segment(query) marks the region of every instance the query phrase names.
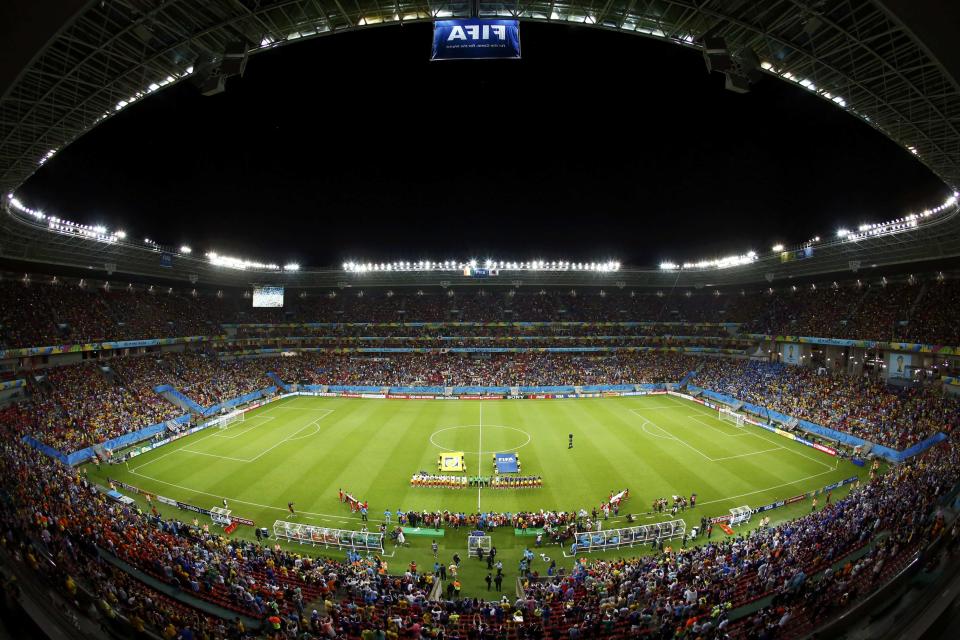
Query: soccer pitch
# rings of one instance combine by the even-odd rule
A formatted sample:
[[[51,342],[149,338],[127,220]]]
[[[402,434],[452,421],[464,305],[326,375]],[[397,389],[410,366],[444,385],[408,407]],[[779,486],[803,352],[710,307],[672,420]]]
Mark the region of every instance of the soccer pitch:
[[[623,488],[631,491],[618,516],[603,523],[604,530],[626,525],[625,513],[639,514],[635,525],[671,520],[669,512],[654,516],[649,513],[655,498],[697,493],[697,507],[677,515],[698,526],[701,516],[726,515],[732,507],[766,505],[865,471],[860,468],[751,425],[740,426],[719,420],[717,412],[691,401],[665,395],[612,398],[529,401],[440,401],[289,397],[261,407],[225,429],[211,428],[134,458],[126,465],[87,466],[91,476],[105,483],[107,475],[149,492],[205,508],[220,506],[225,497],[234,513],[272,530],[273,521],[287,518],[287,502],[295,502],[298,523],[359,530],[361,518],[337,499],[340,488],[369,503],[369,529],[375,531],[386,509],[397,511],[505,512],[592,509]],[[410,476],[420,470],[436,474],[437,455],[445,451],[465,451],[468,475],[491,475],[493,453],[518,452],[523,473],[543,477],[543,488],[512,491],[486,488],[447,489],[411,487]],[[486,563],[467,559],[465,529],[439,536],[440,560],[449,564],[453,553],[458,551],[466,563],[460,575],[466,596],[485,593]],[[505,591],[512,593],[520,555],[534,538],[515,536],[513,528],[501,527],[491,534],[506,574]],[[432,570],[431,537],[410,537],[408,547],[398,548],[384,540],[391,572],[402,572],[413,559],[421,569]],[[554,544],[538,551],[532,570],[547,572],[541,552],[568,568],[574,563]],[[775,521],[810,511],[809,500],[768,512]],[[588,557],[624,557],[646,552],[645,546],[592,554]],[[301,546],[302,552],[342,559],[344,551]],[[195,515],[153,502],[167,515],[189,521]],[[235,534],[253,538],[253,529],[240,526]],[[574,434],[574,448],[568,448],[569,433]],[[724,537],[717,527],[713,539]]]

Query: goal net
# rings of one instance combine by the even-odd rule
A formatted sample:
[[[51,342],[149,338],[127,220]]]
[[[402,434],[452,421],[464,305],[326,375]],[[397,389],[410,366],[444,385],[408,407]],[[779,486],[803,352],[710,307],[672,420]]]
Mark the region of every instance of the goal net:
[[[491,536],[481,535],[472,535],[468,537],[468,557],[474,557],[479,555],[481,548],[485,556],[488,555],[492,546],[492,540]]]
[[[244,422],[245,413],[237,411],[237,412],[230,413],[222,417],[218,425],[220,429],[224,429],[228,428],[232,424],[240,422]]]
[[[230,525],[232,521],[231,517],[232,511],[229,509],[217,507],[212,507],[210,510],[210,516],[212,521],[216,524],[226,527]]]
[[[743,415],[736,413],[724,408],[719,408],[719,417],[720,421],[734,424],[738,427],[744,427],[744,419]]]
[[[749,522],[751,520],[753,509],[747,505],[730,509],[730,516],[729,525],[737,525]]]

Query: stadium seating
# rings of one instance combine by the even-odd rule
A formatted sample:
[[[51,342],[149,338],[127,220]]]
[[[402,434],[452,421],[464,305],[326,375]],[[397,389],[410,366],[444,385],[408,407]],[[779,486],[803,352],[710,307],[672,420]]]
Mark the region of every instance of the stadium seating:
[[[741,332],[877,340],[892,340],[954,345],[960,342],[960,333],[950,315],[960,298],[959,281],[931,278],[889,283],[830,282],[781,287],[765,291],[643,292],[619,290],[488,290],[455,292],[451,290],[403,291],[288,292],[285,308],[253,309],[244,295],[187,294],[157,287],[85,288],[35,275],[32,279],[0,280],[0,345],[5,348],[33,347],[82,342],[223,334],[223,324],[305,322],[499,322],[528,321],[741,323]],[[682,335],[718,335],[715,329],[687,327]],[[676,334],[674,329],[663,327],[634,335]]]
[[[586,637],[676,637],[675,629],[692,629],[700,638],[771,637],[771,625],[776,626],[776,637],[788,637],[848,605],[852,588],[865,593],[879,585],[919,543],[936,535],[943,522],[934,515],[942,489],[957,482],[960,459],[955,445],[948,443],[853,490],[852,494],[800,519],[725,540],[696,539],[694,548],[665,549],[654,555],[614,561],[596,559],[577,566],[570,575],[547,577],[527,583],[525,596],[487,603],[472,599],[426,600],[427,580],[422,573],[387,574],[379,560],[346,562],[306,556],[242,540],[229,540],[200,526],[110,504],[104,495],[91,490],[83,476],[28,447],[6,430],[1,463],[17,481],[0,510],[8,547],[24,549],[30,558],[44,551],[59,559],[59,573],[33,562],[29,565],[75,599],[79,580],[98,597],[97,607],[119,626],[115,613],[119,609],[132,627],[150,626],[160,633],[172,626],[170,638],[184,630],[213,637],[243,637],[230,622],[193,610],[150,589],[148,585],[96,559],[99,553],[111,554],[163,582],[221,608],[263,620],[268,630],[277,623],[300,638],[365,638],[364,631],[388,630],[402,638],[443,630],[447,637],[493,635],[510,639],[577,634]],[[727,612],[743,603],[773,594],[779,603],[731,626]],[[855,561],[844,558],[865,545],[872,546],[868,554]],[[32,539],[45,541],[36,551],[28,546]],[[321,612],[307,613],[318,602]]]
[[[705,359],[692,382],[698,386],[729,395],[734,398],[857,436],[874,443],[901,450],[937,432],[952,432],[960,422],[960,402],[926,387],[897,390],[871,378],[859,378],[777,363],[750,361],[726,361]]]
[[[30,378],[31,401],[22,409],[31,425],[29,432],[43,442],[67,453],[177,416],[185,412],[154,392],[158,385],[170,385],[204,408],[275,384],[266,374],[271,371],[286,383],[380,387],[474,387],[481,386],[518,387],[658,384],[681,381],[688,373],[696,371],[692,384],[901,451],[937,432],[951,433],[960,422],[960,403],[929,386],[896,389],[870,378],[857,378],[776,363],[695,356],[663,351],[623,351],[608,353],[494,353],[479,357],[464,353],[385,353],[381,354],[308,352],[297,357],[230,359],[208,353],[174,352],[111,359],[107,361],[48,369]]]
[[[314,346],[352,348],[372,342],[380,346],[697,346],[731,348],[747,344],[715,322],[741,322],[740,332],[960,343],[954,313],[960,299],[957,281],[931,279],[883,284],[787,288],[769,292],[679,295],[551,291],[348,293],[294,296],[284,309],[249,309],[249,299],[126,289],[96,290],[38,281],[0,281],[0,339],[4,348],[138,338],[229,335],[227,343],[203,350],[138,353],[34,370],[27,376],[29,399],[0,409],[0,460],[9,478],[0,507],[5,547],[58,590],[79,601],[82,590],[122,637],[146,628],[165,637],[245,638],[234,619],[222,619],[155,590],[148,582],[101,558],[104,553],[195,599],[281,629],[261,637],[415,639],[425,637],[515,639],[609,637],[791,638],[800,636],[886,581],[943,529],[936,510],[944,490],[960,481],[960,454],[955,444],[960,405],[931,386],[895,390],[878,381],[771,363],[659,351],[621,351],[606,353],[304,353],[296,357],[232,358],[250,347],[285,347],[294,335]],[[587,560],[568,575],[535,576],[524,584],[524,596],[491,602],[474,599],[427,600],[430,582],[423,573],[399,572],[378,560],[313,557],[213,533],[197,521],[179,521],[111,502],[79,473],[27,446],[20,437],[28,434],[63,452],[74,451],[176,416],[184,411],[153,391],[168,384],[204,407],[272,385],[268,371],[287,382],[324,385],[405,386],[527,386],[664,383],[678,381],[693,370],[694,384],[900,450],[940,430],[950,435],[948,441],[852,490],[850,495],[804,517],[739,536],[694,539],[689,548],[670,547],[621,560]],[[571,526],[570,514],[533,511],[510,516],[420,512],[418,519],[443,526]],[[647,321],[645,326],[381,326],[291,327],[276,323],[439,321],[475,322],[546,321]],[[750,603],[760,610],[733,621],[731,612]]]

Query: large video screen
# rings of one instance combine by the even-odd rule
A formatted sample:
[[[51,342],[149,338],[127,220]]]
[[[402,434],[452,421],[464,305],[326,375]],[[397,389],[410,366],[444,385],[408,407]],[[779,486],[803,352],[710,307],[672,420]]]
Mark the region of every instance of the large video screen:
[[[263,307],[283,307],[284,303],[284,288],[277,286],[259,286],[253,288],[253,296],[252,300],[254,308]]]

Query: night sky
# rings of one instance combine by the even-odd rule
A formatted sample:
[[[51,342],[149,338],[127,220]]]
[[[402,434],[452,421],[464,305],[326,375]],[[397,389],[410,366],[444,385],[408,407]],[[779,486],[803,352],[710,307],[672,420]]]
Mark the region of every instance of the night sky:
[[[766,78],[745,96],[724,91],[722,75],[707,75],[701,53],[639,37],[583,28],[522,23],[522,61],[429,62],[431,25],[379,28],[301,43],[252,57],[243,78],[230,80],[226,93],[208,99],[186,82],[139,103],[82,138],[46,165],[18,193],[27,204],[68,219],[125,229],[132,237],[269,261],[331,267],[353,257],[372,260],[477,258],[614,259],[641,266],[770,248],[775,243],[795,244],[840,228],[881,221],[943,201],[946,187],[915,159],[871,128],[797,87]]]

